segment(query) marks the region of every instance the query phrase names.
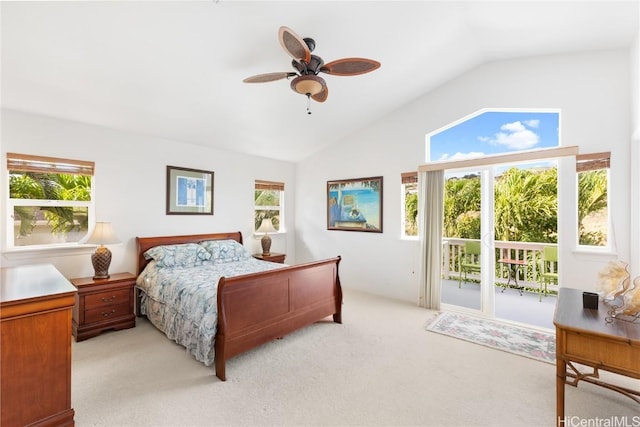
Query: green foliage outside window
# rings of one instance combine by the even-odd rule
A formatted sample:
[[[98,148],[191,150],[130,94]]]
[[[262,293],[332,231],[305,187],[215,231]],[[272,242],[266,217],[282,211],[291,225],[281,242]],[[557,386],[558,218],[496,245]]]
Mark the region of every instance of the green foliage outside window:
[[[494,211],[495,239],[503,241],[557,243],[557,168],[551,168],[540,170],[511,168],[495,179]]]
[[[254,195],[255,214],[254,221],[254,231],[258,229],[263,219],[270,218],[275,229],[280,231],[280,217],[281,191],[275,190],[255,190]]]
[[[507,241],[557,243],[557,169],[533,170],[511,168],[496,178],[494,188],[494,231],[496,240]],[[480,185],[480,175],[468,175],[462,178],[451,178],[446,181],[444,225],[446,237],[480,239]]]
[[[418,236],[418,231],[417,217],[418,215],[418,205],[417,184],[413,183],[404,185],[405,197],[405,206],[404,231],[406,236]]]
[[[521,169],[513,167],[496,178],[494,189],[494,223],[496,240],[528,242],[557,243],[557,168],[540,169]],[[476,239],[480,238],[481,185],[480,176],[471,174],[447,179],[445,184],[444,207],[444,233],[445,237]],[[580,173],[578,181],[579,190],[578,205],[579,242],[582,245],[603,246],[607,243],[606,228],[607,196],[607,171],[602,169]],[[417,235],[417,192],[408,192],[405,185],[405,231],[407,235]],[[597,230],[586,226],[594,216],[606,216]]]
[[[445,184],[444,205],[444,227],[443,232],[446,237],[455,237],[475,239],[480,239],[480,177],[476,175],[467,175],[461,178],[453,178],[446,180]]]
[[[597,169],[578,173],[578,215],[579,245],[604,246],[607,244],[607,235],[600,230],[606,230],[608,208],[607,201],[608,176],[606,169]]]
[[[9,179],[9,194],[11,199],[20,200],[34,200],[34,203],[27,203],[15,204],[13,212],[14,221],[19,222],[16,238],[29,236],[33,231],[38,221],[46,221],[52,234],[64,234],[72,232],[86,233],[88,229],[88,208],[84,206],[63,206],[66,204],[59,201],[82,202],[91,201],[91,189],[92,177],[84,175],[56,174],[50,174],[30,172],[10,172]],[[38,201],[48,201],[53,203],[43,203]]]

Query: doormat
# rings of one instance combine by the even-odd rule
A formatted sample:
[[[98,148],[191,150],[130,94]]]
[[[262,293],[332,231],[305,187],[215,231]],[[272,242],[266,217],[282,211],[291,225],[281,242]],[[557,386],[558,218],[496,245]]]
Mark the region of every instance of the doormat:
[[[548,363],[555,364],[555,333],[542,331],[514,325],[498,321],[452,312],[441,312],[426,325],[426,330],[449,336],[496,349]]]

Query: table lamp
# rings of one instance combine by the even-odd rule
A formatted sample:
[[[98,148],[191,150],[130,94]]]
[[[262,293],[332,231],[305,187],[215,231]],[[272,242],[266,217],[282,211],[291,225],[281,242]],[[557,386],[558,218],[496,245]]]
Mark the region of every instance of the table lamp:
[[[103,245],[112,244],[116,244],[120,242],[113,232],[110,222],[97,221],[93,230],[88,240],[83,243],[95,245],[99,245],[91,257],[95,275],[94,274],[93,279],[105,279],[110,277],[108,271],[112,256],[111,251]]]
[[[272,240],[268,234],[268,233],[272,233],[278,231],[274,227],[272,223],[271,218],[263,218],[260,226],[256,232],[259,233],[265,233],[261,240],[261,243],[263,251],[262,255],[266,256],[270,255],[270,249]]]

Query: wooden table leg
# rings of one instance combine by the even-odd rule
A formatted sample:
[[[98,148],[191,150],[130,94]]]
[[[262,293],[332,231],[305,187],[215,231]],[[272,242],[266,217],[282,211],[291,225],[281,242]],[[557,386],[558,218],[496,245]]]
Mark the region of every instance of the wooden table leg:
[[[557,371],[556,380],[556,427],[564,427],[565,423],[565,414],[564,409],[565,395],[566,373],[566,360],[558,358],[556,360],[556,367]]]

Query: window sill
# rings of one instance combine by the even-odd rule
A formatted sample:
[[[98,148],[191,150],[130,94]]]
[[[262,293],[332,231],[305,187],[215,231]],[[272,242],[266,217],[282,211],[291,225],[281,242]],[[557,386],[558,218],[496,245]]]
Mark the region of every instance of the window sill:
[[[261,239],[264,235],[264,233],[255,233],[255,232],[253,233],[254,239]],[[266,233],[270,236],[275,236],[284,235],[287,233],[285,232],[277,232],[275,233]]]
[[[578,246],[580,247],[575,247],[572,251],[573,254],[579,256],[592,256],[613,257],[617,257],[618,253],[610,248],[587,247],[583,246]]]
[[[31,259],[35,257],[58,256],[64,256],[83,255],[92,253],[95,249],[95,246],[79,244],[78,245],[66,246],[68,245],[55,246],[21,247],[5,249],[1,252],[4,257],[9,260],[18,260]]]

